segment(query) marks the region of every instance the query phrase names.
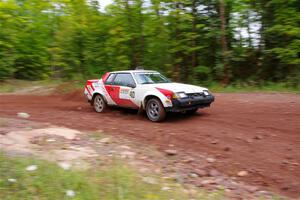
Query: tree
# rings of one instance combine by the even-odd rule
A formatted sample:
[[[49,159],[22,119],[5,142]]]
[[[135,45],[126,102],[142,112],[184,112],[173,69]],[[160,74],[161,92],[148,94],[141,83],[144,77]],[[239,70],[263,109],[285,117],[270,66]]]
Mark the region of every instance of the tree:
[[[95,0],[55,0],[51,1],[29,0],[8,0],[0,2],[0,80],[11,78],[29,79],[29,80],[50,78],[77,79],[96,78],[103,72],[114,70],[134,69],[141,66],[147,69],[155,69],[171,77],[176,81],[195,83],[210,82],[218,82],[225,85],[243,82],[254,84],[263,84],[267,81],[278,82],[286,82],[291,85],[297,86],[300,81],[300,29],[300,9],[296,0],[285,1],[281,0],[170,0],[114,0],[113,4],[109,5],[104,12],[99,10],[99,2]]]
[[[16,58],[15,51],[15,44],[17,32],[18,31],[13,28],[18,25],[18,21],[14,19],[15,15],[14,14],[18,8],[15,2],[0,2],[0,57],[0,81],[7,78],[12,78],[12,76],[15,70],[13,67]]]
[[[225,14],[226,10],[226,8],[224,0],[220,0],[219,3],[219,13],[221,24],[221,38],[222,56],[224,72],[223,81],[222,81],[224,85],[228,85],[229,81],[229,75],[228,56],[228,52],[227,33],[227,22]]]
[[[299,84],[300,79],[299,75],[300,57],[300,13],[300,7],[297,1],[272,0],[268,2],[262,1],[260,3],[262,7],[262,14],[263,32],[262,30],[264,45],[264,76],[273,81],[277,81],[282,80],[286,78],[292,80],[293,84]]]

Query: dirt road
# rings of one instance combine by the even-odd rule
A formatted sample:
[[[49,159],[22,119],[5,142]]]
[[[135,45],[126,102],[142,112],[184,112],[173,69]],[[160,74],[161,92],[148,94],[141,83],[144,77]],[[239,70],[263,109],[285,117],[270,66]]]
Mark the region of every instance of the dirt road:
[[[245,170],[250,174],[237,179],[287,196],[296,198],[300,197],[300,95],[286,94],[261,94],[257,93],[233,94],[216,94],[216,101],[211,108],[205,109],[192,116],[176,115],[170,115],[165,123],[153,123],[147,120],[145,116],[138,116],[136,112],[120,109],[112,109],[104,114],[95,113],[80,93],[76,92],[62,96],[40,96],[18,95],[0,95],[0,116],[16,118],[16,112],[26,112],[31,115],[30,120],[50,123],[82,130],[96,130],[100,129],[112,135],[120,135],[139,142],[143,145],[154,145],[160,150],[173,149],[196,158],[198,154],[208,153],[216,158],[215,167],[222,172],[230,176],[236,176],[239,171]],[[190,165],[194,168],[202,166]]]

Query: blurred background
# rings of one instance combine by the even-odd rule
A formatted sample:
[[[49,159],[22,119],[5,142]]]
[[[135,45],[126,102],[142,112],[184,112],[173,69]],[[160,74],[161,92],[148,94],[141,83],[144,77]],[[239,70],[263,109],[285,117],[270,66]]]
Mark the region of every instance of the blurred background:
[[[55,80],[83,80],[100,77],[104,72],[114,70],[134,69],[140,66],[146,69],[158,70],[176,81],[200,84],[228,86],[233,85],[242,87],[253,86],[262,87],[266,85],[295,88],[300,85],[300,3],[296,0],[123,0],[0,0],[0,80],[15,79],[38,80],[46,79]]]
[[[299,133],[300,91],[300,0],[0,0],[0,200],[23,199],[75,199],[94,200],[99,198],[107,200],[171,200],[198,199],[204,200],[245,199],[295,199],[300,197],[300,137]],[[148,121],[145,115],[123,109],[113,109],[103,115],[98,115],[84,99],[82,89],[86,80],[99,78],[107,71],[135,69],[139,67],[156,70],[175,81],[205,86],[214,92],[217,100],[212,107],[192,115],[174,114],[164,123],[154,124]]]

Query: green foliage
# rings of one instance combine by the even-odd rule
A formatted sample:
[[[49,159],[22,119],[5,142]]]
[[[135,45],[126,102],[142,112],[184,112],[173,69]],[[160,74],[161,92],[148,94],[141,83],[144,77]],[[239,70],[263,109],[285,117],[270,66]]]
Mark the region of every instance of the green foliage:
[[[297,1],[274,0],[270,1],[260,0],[255,1],[245,0],[215,0],[211,1],[189,0],[178,1],[168,0],[153,0],[149,1],[141,0],[116,0],[103,11],[99,10],[98,1],[76,0],[71,1],[67,0],[44,1],[34,0],[21,1],[17,0],[0,1],[0,80],[15,78],[32,80],[43,79],[76,79],[97,78],[106,71],[115,70],[133,69],[139,66],[149,69],[158,70],[176,80],[185,82],[212,81],[221,82],[226,76],[230,82],[249,80],[257,82],[264,80],[275,82],[287,82],[295,86],[300,84],[300,7]],[[224,9],[224,15],[220,14]]]
[[[216,82],[212,82],[208,83],[207,87],[209,87],[211,91],[216,92],[231,92],[229,93],[236,92],[272,92],[289,92],[293,93],[298,94],[300,93],[300,87],[298,86],[290,85],[290,83],[289,82],[285,83],[281,83],[265,82],[259,83],[251,81],[238,81],[230,84],[225,87],[222,85]]]
[[[270,76],[269,80],[273,80],[275,81],[284,79],[289,82],[293,79],[293,85],[299,85],[300,48],[300,10],[299,3],[293,0],[289,1],[277,0],[273,0],[267,3],[265,2],[261,2],[263,24],[264,29],[263,33],[265,44],[265,49],[264,51],[265,55],[263,59],[265,67],[262,71]]]

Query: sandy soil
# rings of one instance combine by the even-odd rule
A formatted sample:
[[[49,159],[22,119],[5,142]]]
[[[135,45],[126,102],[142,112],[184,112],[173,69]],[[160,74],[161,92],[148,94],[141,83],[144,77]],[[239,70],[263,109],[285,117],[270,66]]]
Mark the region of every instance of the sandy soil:
[[[260,93],[228,94],[216,94],[216,102],[212,104],[211,108],[205,109],[192,116],[175,114],[169,115],[167,120],[162,123],[152,123],[143,115],[137,115],[136,111],[120,109],[111,109],[105,114],[94,113],[91,107],[85,100],[79,91],[61,96],[6,95],[0,95],[0,116],[15,118],[18,112],[25,112],[30,114],[30,120],[41,122],[48,122],[52,124],[82,130],[102,130],[106,133],[117,136],[121,135],[142,145],[153,145],[159,150],[173,149],[182,154],[195,158],[200,154],[207,154],[212,156],[217,160],[213,164],[215,168],[221,172],[245,182],[284,195],[296,198],[300,197],[300,95],[286,94],[264,94]],[[202,167],[196,162],[186,164],[193,170]],[[249,175],[240,177],[236,174],[242,170],[247,171]]]

